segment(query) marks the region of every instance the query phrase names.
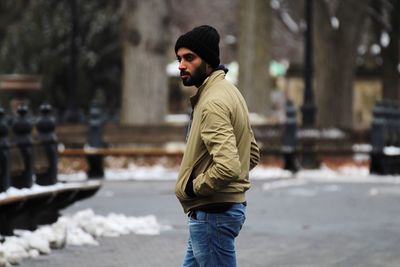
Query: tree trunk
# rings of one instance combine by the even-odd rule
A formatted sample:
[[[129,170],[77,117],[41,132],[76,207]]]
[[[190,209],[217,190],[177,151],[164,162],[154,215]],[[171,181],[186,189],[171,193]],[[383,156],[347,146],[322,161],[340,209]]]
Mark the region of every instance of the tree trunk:
[[[169,27],[168,10],[166,1],[150,0],[145,1],[135,0],[123,0],[122,4],[123,12],[123,55],[122,110],[121,123],[126,124],[153,124],[163,122],[167,111],[168,87],[168,83],[166,71],[167,55]]]
[[[390,37],[390,42],[388,46],[382,50],[382,56],[383,60],[382,69],[383,94],[383,98],[388,99],[400,101],[400,88],[398,64],[400,64],[399,49],[400,27],[400,16],[398,15],[400,12],[400,0],[393,0],[389,2],[394,6],[390,13],[390,19],[391,31],[388,33]]]
[[[339,1],[336,11],[336,16],[340,23],[338,29],[331,26],[331,15],[329,11],[327,2],[323,0],[315,0],[315,22],[314,26],[315,32],[314,36],[315,44],[315,90],[317,109],[317,126],[322,127],[335,127],[352,128],[353,124],[353,81],[357,47],[360,37],[361,30],[366,14],[363,3],[357,0]]]
[[[238,52],[239,74],[239,82],[238,86],[245,98],[249,107],[250,112],[254,112],[267,117],[270,107],[270,94],[271,80],[269,74],[270,53],[271,41],[271,9],[269,1],[261,0],[249,0],[247,1],[240,1],[240,5],[239,10],[240,14],[239,31]]]

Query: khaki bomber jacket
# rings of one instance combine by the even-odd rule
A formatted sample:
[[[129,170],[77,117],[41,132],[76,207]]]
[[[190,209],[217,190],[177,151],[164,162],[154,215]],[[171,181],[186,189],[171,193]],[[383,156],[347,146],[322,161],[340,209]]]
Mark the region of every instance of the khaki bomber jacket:
[[[225,72],[221,70],[216,70],[206,79],[202,86],[198,88],[197,94],[191,97],[191,101],[193,109],[191,128],[187,139],[187,143],[175,188],[175,193],[186,213],[193,208],[210,204],[228,202],[239,203],[245,201],[245,192],[250,188],[249,171],[259,163],[259,150],[250,125],[248,109],[243,97],[237,88],[231,83],[225,79]],[[185,190],[189,177],[193,177],[193,190],[195,197],[188,196]]]

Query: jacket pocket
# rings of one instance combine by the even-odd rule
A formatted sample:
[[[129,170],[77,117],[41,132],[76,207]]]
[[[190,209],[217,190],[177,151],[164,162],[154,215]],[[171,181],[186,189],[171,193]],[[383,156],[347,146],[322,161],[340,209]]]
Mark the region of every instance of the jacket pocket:
[[[194,192],[193,183],[194,178],[195,178],[193,174],[193,169],[192,172],[190,174],[188,179],[187,180],[184,191],[188,197],[195,198],[196,196]]]
[[[187,185],[188,181],[193,169],[194,168],[190,167],[186,169],[185,169],[180,176],[180,178],[177,182],[176,184],[175,191],[176,196],[180,199],[190,199],[190,197],[186,194],[185,189]]]

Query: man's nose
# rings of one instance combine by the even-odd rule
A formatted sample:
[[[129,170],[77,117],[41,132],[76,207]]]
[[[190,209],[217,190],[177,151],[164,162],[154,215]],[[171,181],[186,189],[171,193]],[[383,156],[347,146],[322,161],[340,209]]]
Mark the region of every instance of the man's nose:
[[[185,70],[186,68],[186,66],[183,61],[180,61],[179,64],[179,70]]]

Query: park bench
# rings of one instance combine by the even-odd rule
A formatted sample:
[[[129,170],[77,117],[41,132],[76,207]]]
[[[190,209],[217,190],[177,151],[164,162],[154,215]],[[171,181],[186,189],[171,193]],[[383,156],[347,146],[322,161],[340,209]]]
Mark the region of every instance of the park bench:
[[[51,107],[45,104],[41,108],[41,115],[35,124],[36,128],[35,135],[32,135],[32,123],[27,117],[27,107],[18,108],[18,117],[12,122],[12,143],[9,139],[8,125],[4,116],[4,111],[0,109],[0,155],[1,159],[0,172],[0,235],[12,235],[14,229],[23,229],[34,230],[40,225],[55,222],[60,215],[60,210],[78,201],[94,195],[102,186],[101,180],[92,180],[70,183],[62,183],[57,180],[57,166],[58,160],[57,139],[54,134],[55,124],[54,119],[50,117]],[[11,186],[17,189],[9,190]]]

